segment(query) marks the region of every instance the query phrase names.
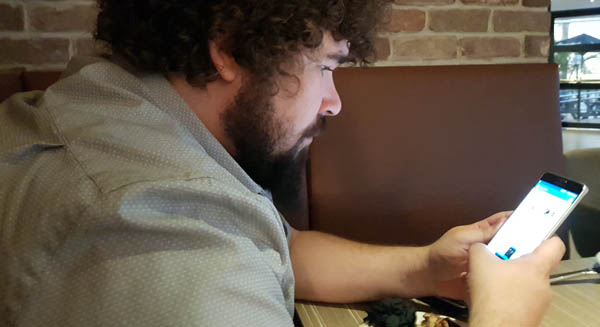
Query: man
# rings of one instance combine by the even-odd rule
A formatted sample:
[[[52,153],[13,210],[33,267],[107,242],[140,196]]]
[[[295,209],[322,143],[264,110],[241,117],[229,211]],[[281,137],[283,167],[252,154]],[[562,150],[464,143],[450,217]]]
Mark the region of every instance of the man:
[[[442,295],[471,301],[471,326],[532,326],[539,323],[549,299],[548,274],[565,249],[557,238],[546,242],[534,254],[511,262],[500,262],[483,247],[510,213],[500,213],[475,224],[453,228],[428,247],[386,247],[361,244],[313,231],[296,231],[288,225],[272,203],[271,194],[285,203],[298,181],[308,146],[324,126],[325,117],[337,115],[342,108],[331,74],[342,62],[364,63],[372,51],[371,34],[386,5],[385,1],[267,1],[101,0],[97,37],[111,45],[112,59],[75,58],[59,81],[45,92],[16,94],[0,107],[2,224],[0,268],[1,326],[187,326],[232,325],[292,326],[293,298],[333,302],[363,301],[392,296]]]

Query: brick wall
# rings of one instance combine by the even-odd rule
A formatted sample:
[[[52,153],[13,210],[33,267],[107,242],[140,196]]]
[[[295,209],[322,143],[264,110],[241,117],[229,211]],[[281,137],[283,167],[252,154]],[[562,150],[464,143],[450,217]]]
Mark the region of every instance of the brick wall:
[[[96,48],[92,39],[92,32],[94,28],[97,11],[95,1],[91,0],[38,1],[28,0],[0,0],[0,69],[16,67],[24,67],[29,70],[53,70],[62,69],[71,56],[78,54],[89,54],[94,52]]]
[[[550,0],[396,0],[386,24],[377,32],[378,65],[419,65],[546,62],[549,42],[550,16],[547,10]],[[62,69],[70,57],[76,54],[91,54],[102,50],[92,39],[96,9],[94,0],[0,0],[0,69],[23,67],[30,70]]]
[[[379,65],[427,65],[547,62],[549,46],[550,16],[548,9],[551,0],[395,0],[394,8],[385,26],[381,28],[377,42]]]

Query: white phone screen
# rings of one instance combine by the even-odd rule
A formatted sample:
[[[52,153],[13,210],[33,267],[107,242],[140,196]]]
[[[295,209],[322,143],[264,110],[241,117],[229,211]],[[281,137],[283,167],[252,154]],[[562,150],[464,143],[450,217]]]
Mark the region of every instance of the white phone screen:
[[[542,180],[540,180],[528,194],[490,242],[487,247],[497,256],[505,260],[514,259],[534,251],[549,235],[548,234],[553,231],[555,226],[561,222],[579,195],[573,192]]]

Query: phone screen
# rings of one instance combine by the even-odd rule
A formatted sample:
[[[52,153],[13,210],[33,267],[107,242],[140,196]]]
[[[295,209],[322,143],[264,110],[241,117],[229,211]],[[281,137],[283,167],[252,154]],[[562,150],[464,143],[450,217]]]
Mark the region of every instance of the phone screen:
[[[549,182],[542,179],[531,190],[490,242],[487,247],[497,256],[504,260],[514,259],[534,251],[562,222],[578,198],[580,194]]]

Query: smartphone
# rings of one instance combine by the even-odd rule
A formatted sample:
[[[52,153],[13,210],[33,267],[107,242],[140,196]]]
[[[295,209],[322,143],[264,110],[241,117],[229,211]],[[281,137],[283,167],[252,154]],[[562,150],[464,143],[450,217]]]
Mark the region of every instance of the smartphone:
[[[581,200],[588,191],[586,185],[549,173],[545,173],[519,205],[510,217],[502,226],[487,246],[490,251],[503,260],[514,259],[532,252],[546,239],[555,233],[558,228]]]

